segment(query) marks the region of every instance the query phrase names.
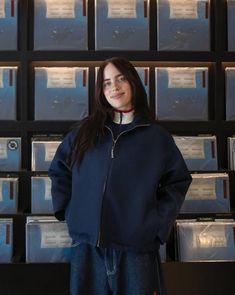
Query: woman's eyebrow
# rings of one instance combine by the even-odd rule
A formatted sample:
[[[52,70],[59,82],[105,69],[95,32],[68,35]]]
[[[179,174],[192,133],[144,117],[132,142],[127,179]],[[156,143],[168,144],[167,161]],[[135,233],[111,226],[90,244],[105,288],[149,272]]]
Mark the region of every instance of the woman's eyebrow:
[[[123,74],[119,74],[115,76],[115,78],[121,76],[123,76]],[[110,78],[107,78],[102,81],[112,80]]]

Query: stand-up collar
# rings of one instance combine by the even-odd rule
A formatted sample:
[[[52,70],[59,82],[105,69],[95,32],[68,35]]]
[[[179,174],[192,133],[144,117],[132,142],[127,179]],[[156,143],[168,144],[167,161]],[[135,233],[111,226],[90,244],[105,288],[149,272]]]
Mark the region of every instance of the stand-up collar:
[[[148,126],[152,123],[151,119],[147,118],[148,117],[143,117],[137,114],[136,115],[133,109],[133,113],[132,111],[130,116],[129,114],[126,118],[125,116],[125,123],[121,123],[122,124],[129,124],[128,129],[131,129],[136,126],[140,126],[141,125]],[[110,127],[113,121],[114,123],[120,124],[120,114],[118,111],[116,115],[114,111],[114,116],[112,120],[110,117],[106,120],[105,127]]]
[[[114,114],[113,122],[117,123],[118,124],[128,124],[132,122],[134,118],[134,109],[131,109],[133,110],[123,112],[121,111],[116,111],[115,109]]]

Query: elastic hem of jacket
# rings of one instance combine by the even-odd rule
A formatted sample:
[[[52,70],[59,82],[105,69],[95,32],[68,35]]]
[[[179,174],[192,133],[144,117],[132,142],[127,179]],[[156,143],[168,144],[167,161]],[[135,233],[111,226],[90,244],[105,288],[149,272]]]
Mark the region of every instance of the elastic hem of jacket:
[[[99,247],[100,248],[110,248],[122,251],[129,251],[141,253],[150,252],[159,250],[160,246],[160,243],[157,241],[151,244],[138,246],[122,245],[112,242],[102,242]],[[72,239],[77,242],[82,243],[89,244],[95,247],[97,247],[96,243],[92,242],[87,239],[72,236]]]

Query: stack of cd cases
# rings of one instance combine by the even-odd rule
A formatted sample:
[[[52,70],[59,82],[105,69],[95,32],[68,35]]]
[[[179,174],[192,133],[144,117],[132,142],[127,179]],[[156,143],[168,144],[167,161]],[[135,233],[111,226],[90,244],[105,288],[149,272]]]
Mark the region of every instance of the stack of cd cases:
[[[228,137],[228,163],[229,167],[231,170],[235,170],[235,135],[232,137]]]

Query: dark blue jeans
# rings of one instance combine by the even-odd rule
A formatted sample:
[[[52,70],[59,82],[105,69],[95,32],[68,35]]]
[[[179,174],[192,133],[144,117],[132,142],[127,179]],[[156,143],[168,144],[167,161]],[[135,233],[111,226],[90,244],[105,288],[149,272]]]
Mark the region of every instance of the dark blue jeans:
[[[161,282],[161,275],[158,251],[145,253],[137,253],[129,251],[121,251],[113,249],[95,247],[87,244],[80,244],[76,243],[72,246],[71,253],[70,293],[70,295],[145,295],[164,295]]]

